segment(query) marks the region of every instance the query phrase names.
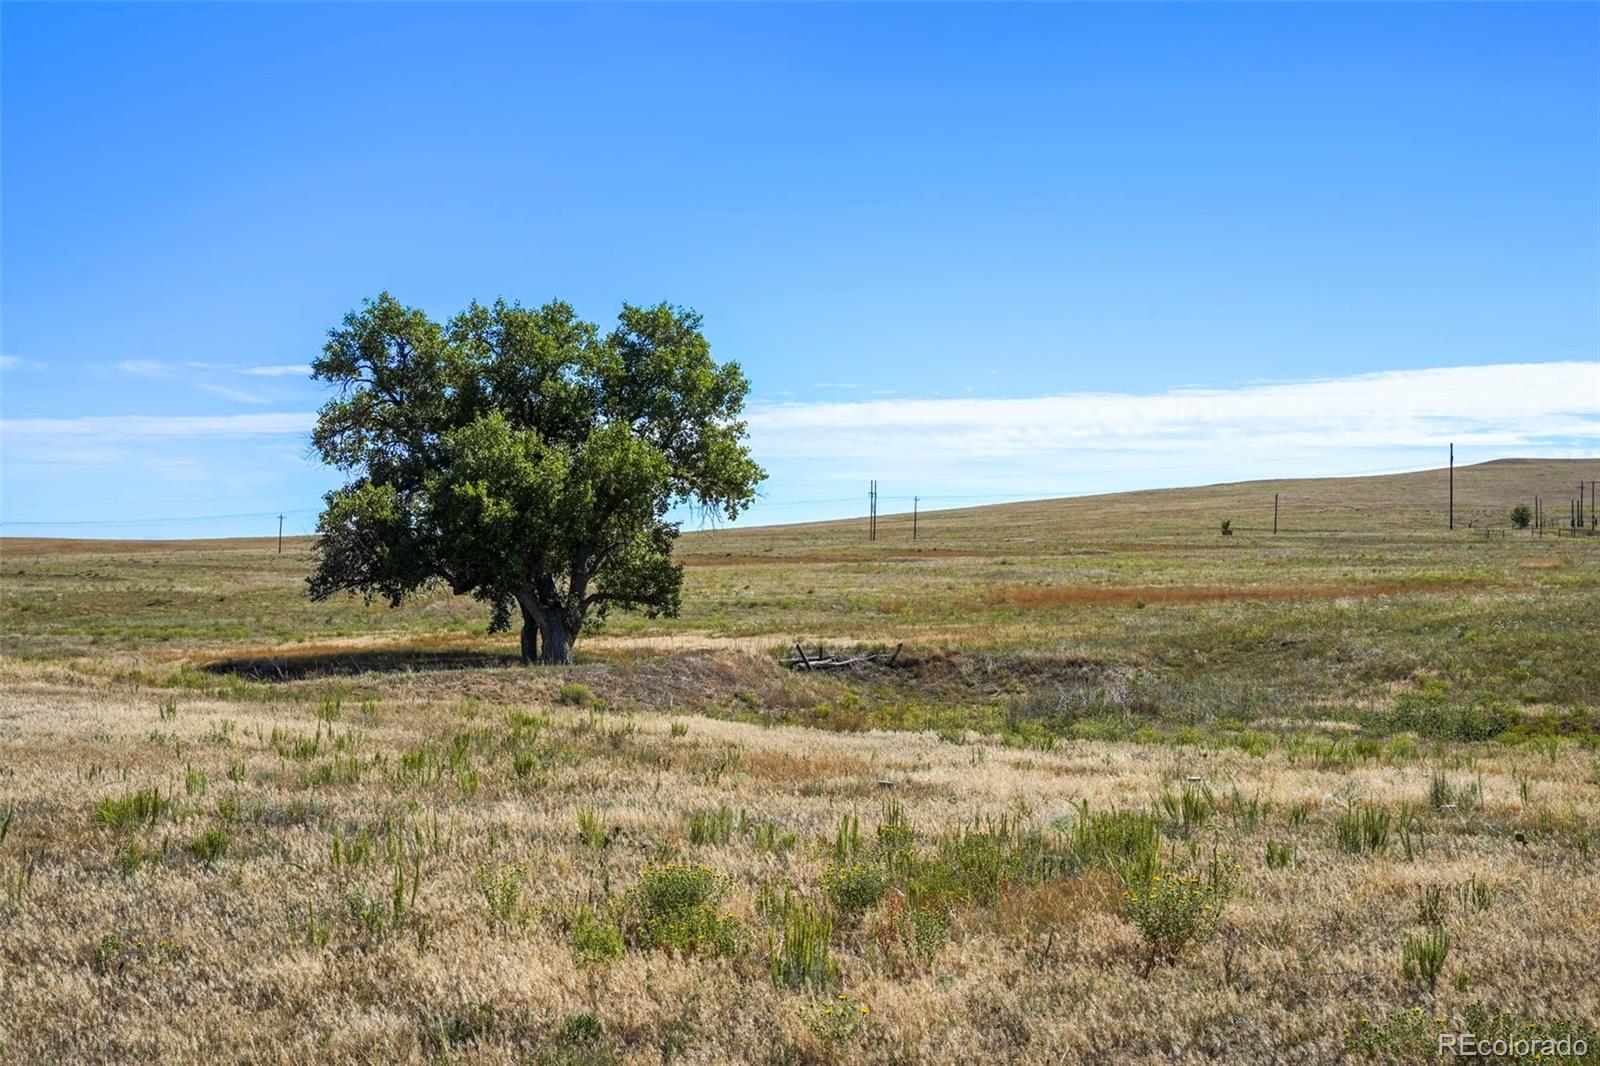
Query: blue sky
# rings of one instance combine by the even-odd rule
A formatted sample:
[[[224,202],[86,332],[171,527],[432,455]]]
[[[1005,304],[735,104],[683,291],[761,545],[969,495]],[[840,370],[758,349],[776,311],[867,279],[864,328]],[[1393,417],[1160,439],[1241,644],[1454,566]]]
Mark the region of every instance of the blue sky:
[[[291,533],[309,530],[333,475],[307,458],[304,431],[324,394],[302,373],[341,314],[381,289],[444,318],[473,298],[566,299],[604,323],[622,301],[687,303],[703,313],[716,356],[740,360],[753,382],[752,443],[772,474],[753,522],[856,514],[874,476],[894,510],[913,492],[939,504],[1309,473],[1364,472],[1438,465],[1453,438],[1460,459],[1600,453],[1600,8],[1593,5],[1070,5],[1066,6],[6,5],[3,17],[0,533],[174,537],[272,532],[280,510]]]

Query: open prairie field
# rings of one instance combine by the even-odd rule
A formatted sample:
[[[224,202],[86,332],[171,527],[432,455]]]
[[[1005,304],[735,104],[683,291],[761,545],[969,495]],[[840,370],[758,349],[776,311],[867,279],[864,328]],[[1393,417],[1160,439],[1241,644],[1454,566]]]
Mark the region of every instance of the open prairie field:
[[[1243,484],[934,512],[881,518],[876,542],[859,521],[686,534],[681,618],[621,618],[579,639],[576,667],[522,669],[512,635],[487,635],[483,605],[440,592],[404,607],[306,599],[307,541],[112,542],[4,540],[0,557],[0,1061],[781,1063],[1433,1061],[1439,1032],[1587,1041],[1589,1062],[1600,1052],[1600,538],[1508,530],[1510,508],[1540,495],[1557,518],[1600,462],[1539,460],[1456,469],[1457,530],[1445,530],[1445,473]],[[797,641],[810,653],[898,649],[892,661],[808,674],[785,664]]]

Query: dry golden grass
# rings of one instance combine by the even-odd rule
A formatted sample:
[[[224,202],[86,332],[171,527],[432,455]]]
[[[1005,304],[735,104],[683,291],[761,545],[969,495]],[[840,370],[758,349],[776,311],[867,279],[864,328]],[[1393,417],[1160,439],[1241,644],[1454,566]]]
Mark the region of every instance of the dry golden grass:
[[[1600,809],[1592,757],[1569,747],[1548,756],[1508,749],[1447,772],[1455,783],[1482,782],[1482,805],[1468,814],[1428,809],[1430,766],[1385,760],[1325,771],[1305,757],[1086,743],[1047,753],[887,732],[840,735],[684,716],[686,736],[671,736],[670,721],[549,708],[541,738],[562,754],[536,780],[518,776],[502,740],[514,732],[500,709],[449,702],[348,705],[323,732],[323,751],[302,760],[278,754],[269,737],[314,737],[316,706],[185,699],[163,720],[157,695],[104,695],[41,685],[4,697],[5,767],[0,803],[18,811],[0,855],[8,895],[0,900],[4,1053],[9,1061],[425,1061],[510,1062],[588,1052],[594,1061],[823,1061],[830,1053],[803,1024],[813,999],[768,980],[758,895],[776,885],[815,897],[838,816],[858,810],[869,841],[884,798],[898,799],[925,842],[981,813],[1011,812],[1040,827],[1090,808],[1140,808],[1192,778],[1264,804],[1258,825],[1223,814],[1162,846],[1171,855],[1216,848],[1239,859],[1242,880],[1217,939],[1141,980],[1137,932],[1121,917],[1116,883],[1102,870],[1006,892],[992,905],[958,908],[948,945],[924,965],[893,969],[876,946],[874,918],[834,933],[841,988],[871,1009],[868,1023],[833,1055],[840,1062],[1075,1061],[1333,1061],[1345,1056],[1345,1029],[1419,1007],[1455,1019],[1465,1003],[1486,1002],[1535,1022],[1600,1018],[1600,992],[1590,977],[1600,942],[1600,887],[1587,849]],[[632,946],[616,961],[584,965],[568,946],[565,921],[579,902],[621,898],[646,866],[671,856],[705,863],[732,879],[725,907],[746,932],[746,952],[731,959],[674,957]],[[1455,888],[1473,877],[1493,890],[1490,907],[1445,918],[1457,945],[1435,995],[1402,980],[1398,955],[1425,886]],[[1355,796],[1393,809],[1416,808],[1417,855],[1351,856],[1334,847],[1333,820]],[[774,856],[741,832],[725,845],[691,846],[684,835],[687,816],[724,804],[797,834],[795,850]],[[401,837],[399,866],[416,858],[421,882],[403,925],[376,936],[348,913],[349,899],[388,900],[396,864],[383,852],[386,823]],[[407,788],[385,781],[404,756],[475,731],[486,735],[462,773]],[[95,824],[96,802],[154,786],[178,802],[177,815],[125,831]],[[493,923],[479,883],[483,870],[512,870],[523,890],[511,925]],[[303,779],[336,757],[328,735],[347,737],[362,780],[320,784]],[[227,854],[209,867],[185,851],[186,841],[219,826],[233,836]],[[577,811],[590,808],[614,834],[600,851],[578,841]],[[350,846],[364,829],[374,837],[374,856],[339,866],[331,856],[335,838]],[[600,1036],[580,1046],[562,1032],[581,1013],[597,1018]],[[1272,870],[1262,860],[1269,837],[1293,847],[1292,865]],[[131,873],[117,865],[130,840],[154,856]],[[306,939],[306,917],[326,924],[326,943]],[[185,790],[196,771],[208,777],[203,795]]]
[[[527,671],[514,665],[514,641],[484,632],[480,606],[435,593],[404,609],[304,600],[305,542],[187,543],[0,541],[0,1062],[936,1063],[1425,1061],[1436,1015],[1454,1029],[1482,1007],[1519,1026],[1574,1025],[1600,1054],[1600,863],[1600,649],[1590,622],[1600,589],[1600,539],[1444,533],[1438,474],[1354,481],[1265,483],[925,514],[918,545],[892,515],[869,546],[857,522],[686,535],[685,617],[625,620],[582,640],[570,671]],[[822,908],[841,817],[859,815],[863,864],[893,865],[876,842],[897,803],[928,870],[977,874],[984,853],[959,859],[974,819],[1036,834],[1045,863],[961,890],[944,939],[912,952],[903,933],[936,877],[902,878],[864,915],[838,913],[829,942],[838,977],[826,991],[787,988],[770,977],[775,896]],[[1082,806],[1153,816],[1163,866],[1198,868],[1223,855],[1240,867],[1215,937],[1141,977],[1147,950],[1122,897],[1130,870],[1071,850]],[[679,957],[648,946],[633,890],[648,867],[701,862],[727,878],[735,953]],[[1459,515],[1557,494],[1595,465],[1541,461],[1457,470]],[[837,677],[791,673],[777,658],[794,641],[905,647],[897,666]],[[1403,977],[1400,954],[1430,889],[1441,890],[1452,947],[1435,989]],[[618,957],[587,962],[572,945],[578,906],[617,909],[630,934]],[[1389,812],[1390,838],[1377,854],[1343,850],[1339,822],[1368,807]],[[832,1046],[814,1023],[841,992],[870,1011]],[[728,808],[727,843],[691,843],[691,818]],[[144,821],[114,804],[152,788],[175,805]],[[1190,826],[1177,817],[1185,788],[1211,802]],[[1274,490],[1283,495],[1285,533],[1261,533]]]

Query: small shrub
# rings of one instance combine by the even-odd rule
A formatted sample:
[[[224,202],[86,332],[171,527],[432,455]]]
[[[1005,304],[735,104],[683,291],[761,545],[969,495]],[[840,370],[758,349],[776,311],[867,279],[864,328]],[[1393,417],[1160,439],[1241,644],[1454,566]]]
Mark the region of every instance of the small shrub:
[[[1158,805],[1165,813],[1169,823],[1175,831],[1186,835],[1194,829],[1205,824],[1216,810],[1215,798],[1207,787],[1186,782],[1180,794],[1165,792],[1160,798]]]
[[[687,735],[688,731],[687,723],[676,720],[670,723],[669,732],[670,737],[675,738],[681,738]]]
[[[602,1034],[602,1027],[598,1018],[593,1013],[583,1012],[568,1016],[564,1021],[561,1032],[561,1040],[568,1045],[590,1043],[598,1040]]]
[[[115,860],[116,865],[121,874],[126,877],[133,875],[146,864],[153,864],[160,860],[160,853],[152,849],[148,849],[138,840],[128,840],[118,851]]]
[[[1292,862],[1293,852],[1289,844],[1275,840],[1268,840],[1266,847],[1266,858],[1267,866],[1272,869],[1280,869],[1288,866]]]
[[[291,943],[305,947],[314,952],[318,952],[326,948],[331,940],[332,930],[330,923],[319,917],[313,903],[307,901],[302,912],[286,902],[285,907],[285,918]]]
[[[1430,992],[1434,991],[1448,955],[1451,944],[1451,936],[1445,928],[1435,926],[1420,937],[1407,937],[1402,946],[1402,975],[1409,981]]]
[[[1143,882],[1128,885],[1123,893],[1124,914],[1141,932],[1147,948],[1140,974],[1147,977],[1158,962],[1174,962],[1188,946],[1206,942],[1213,935],[1233,888],[1233,876],[1237,869],[1214,860],[1207,875],[1189,874],[1168,869],[1156,872]]]
[[[881,867],[857,863],[831,866],[825,873],[822,880],[822,890],[830,905],[840,914],[855,918],[881,901],[887,888],[887,879]]]
[[[868,1007],[851,997],[841,993],[835,1001],[802,1009],[802,1020],[808,1029],[827,1049],[830,1056],[834,1055],[838,1046],[849,1042],[860,1032],[871,1011]]]
[[[491,925],[503,929],[522,924],[527,918],[528,914],[521,902],[525,877],[523,869],[519,865],[508,864],[497,866],[483,866],[477,872],[477,883],[489,913]]]
[[[1518,505],[1511,510],[1510,518],[1514,528],[1525,529],[1529,527],[1532,521],[1533,515],[1532,509],[1526,505]]]
[[[1222,536],[1231,536],[1233,532],[1231,523],[1231,519],[1221,521],[1220,532]]]
[[[640,917],[636,934],[642,946],[677,952],[682,955],[701,954],[732,954],[738,925],[731,917],[717,914],[715,906],[727,889],[727,881],[707,866],[669,863],[645,869],[630,898]]]
[[[906,817],[903,806],[898,799],[892,799],[884,804],[883,814],[876,831],[879,848],[892,866],[914,849],[916,840],[916,831]]]
[[[1131,869],[1148,869],[1153,867],[1159,836],[1154,816],[1147,812],[1111,810],[1091,813],[1085,800],[1066,834],[1066,849],[1075,867],[1080,870],[1097,867],[1119,873]]]
[[[574,682],[569,682],[560,686],[557,693],[557,699],[560,704],[568,706],[585,707],[590,706],[594,701],[595,697],[591,688],[585,684]]]
[[[851,811],[839,818],[833,844],[833,857],[837,863],[846,863],[861,850],[862,842],[858,815]]]
[[[785,830],[776,822],[770,819],[765,819],[753,825],[753,838],[755,847],[759,850],[781,855],[793,849],[797,842],[795,833]]]

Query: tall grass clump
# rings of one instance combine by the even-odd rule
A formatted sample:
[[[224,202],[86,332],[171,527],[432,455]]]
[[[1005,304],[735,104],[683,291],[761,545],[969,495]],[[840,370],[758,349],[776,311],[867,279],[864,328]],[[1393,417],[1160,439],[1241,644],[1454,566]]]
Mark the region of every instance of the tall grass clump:
[[[819,991],[828,989],[838,977],[838,967],[831,957],[830,942],[833,927],[831,918],[824,912],[807,903],[788,902],[778,913],[778,931],[769,935],[769,972],[774,985],[795,990],[809,989]]]
[[[587,847],[597,850],[604,848],[609,844],[609,832],[603,820],[592,808],[578,807],[576,814],[579,840]]]
[[[622,932],[614,917],[605,916],[587,904],[579,904],[569,921],[569,943],[581,964],[597,964],[613,960],[623,955],[624,945]]]
[[[1184,835],[1205,824],[1216,811],[1217,803],[1209,787],[1186,782],[1180,793],[1164,792],[1158,801],[1158,807],[1162,811],[1173,830]]]
[[[734,829],[734,811],[729,807],[724,805],[714,810],[697,812],[691,815],[688,824],[688,836],[691,843],[697,845],[720,845],[729,843]]]
[[[1064,846],[1076,869],[1102,868],[1115,872],[1153,868],[1160,837],[1154,816],[1148,812],[1112,810],[1092,812],[1086,799],[1080,803],[1076,816],[1064,832]]]
[[[173,801],[168,797],[163,796],[158,786],[139,790],[120,797],[108,797],[98,802],[94,810],[94,819],[98,824],[121,830],[154,823],[159,817],[171,815],[174,809]]]
[[[1386,808],[1373,804],[1358,804],[1340,814],[1335,825],[1337,843],[1340,850],[1354,854],[1368,853],[1380,854],[1387,850],[1392,827],[1392,815]]]
[[[1435,926],[1419,937],[1407,937],[1402,944],[1402,974],[1406,980],[1430,992],[1434,991],[1451,947],[1451,938],[1449,932],[1441,926]]]

